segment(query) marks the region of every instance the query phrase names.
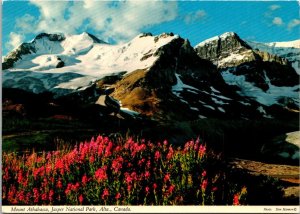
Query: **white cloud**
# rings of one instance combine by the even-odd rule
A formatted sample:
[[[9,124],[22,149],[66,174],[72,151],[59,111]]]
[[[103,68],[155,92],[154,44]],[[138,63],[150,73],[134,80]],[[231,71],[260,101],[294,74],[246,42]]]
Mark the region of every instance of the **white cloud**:
[[[288,24],[288,30],[291,30],[295,27],[300,25],[300,20],[298,19],[295,19],[291,20]]]
[[[203,10],[199,10],[195,12],[188,13],[184,18],[185,23],[188,24],[198,21],[202,19],[206,16],[206,12]]]
[[[143,30],[143,28],[164,22],[173,20],[177,17],[178,9],[177,2],[173,1],[121,1],[117,2],[105,1],[95,1],[89,0],[69,2],[67,1],[44,1],[30,0],[31,4],[37,6],[40,12],[40,16],[37,22],[34,24],[29,16],[25,16],[20,19],[17,27],[24,29],[28,29],[28,25],[31,24],[31,33],[48,32],[76,33],[77,30],[82,29],[92,29],[96,31],[104,40],[113,39],[117,41],[127,40],[135,36]]]
[[[9,42],[7,43],[6,44],[7,49],[14,49],[18,47],[23,41],[24,40],[24,36],[23,35],[12,32],[11,32],[9,36],[10,38]]]
[[[275,25],[280,26],[284,24],[281,18],[279,17],[274,17],[273,22],[272,20],[273,25]]]
[[[268,8],[272,11],[274,11],[282,7],[279,5],[272,5]]]
[[[30,3],[38,7],[40,14],[40,16],[35,28],[35,31],[38,32],[44,31],[61,32],[65,30],[70,30],[69,27],[65,21],[65,17],[64,17],[66,9],[68,8],[69,2],[67,1],[46,1],[34,0],[30,0]],[[81,13],[78,13],[78,16],[81,16]]]
[[[37,23],[36,24],[36,19],[35,17],[30,15],[31,14],[25,14],[25,15],[21,17],[16,19],[16,25],[15,25],[18,30],[23,33],[28,33],[32,32],[32,27],[36,25]]]

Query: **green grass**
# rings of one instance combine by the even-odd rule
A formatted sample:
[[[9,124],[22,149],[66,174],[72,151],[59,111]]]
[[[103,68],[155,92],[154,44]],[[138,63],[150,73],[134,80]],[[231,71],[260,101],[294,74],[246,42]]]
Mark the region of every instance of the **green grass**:
[[[5,139],[2,140],[2,150],[5,151],[23,151],[30,150],[34,148],[46,148],[50,146],[46,143],[49,142],[49,135],[44,133],[36,133],[38,134],[20,136],[16,136],[11,138]]]

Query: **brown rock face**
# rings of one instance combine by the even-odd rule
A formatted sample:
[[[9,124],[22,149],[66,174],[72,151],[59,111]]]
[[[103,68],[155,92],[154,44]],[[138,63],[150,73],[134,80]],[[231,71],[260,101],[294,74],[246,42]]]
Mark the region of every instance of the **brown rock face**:
[[[265,91],[269,90],[269,83],[275,86],[294,86],[299,84],[299,76],[291,65],[287,59],[265,52],[254,50],[245,42],[239,38],[239,36],[234,33],[226,33],[209,41],[199,44],[195,49],[199,57],[211,60],[216,65],[221,73],[224,71],[228,71],[236,75],[244,75],[247,82],[252,82],[257,87],[258,87]]]
[[[159,112],[161,113],[166,97],[166,95],[170,96],[169,99],[172,99],[172,87],[178,83],[175,74],[179,74],[181,77],[183,82],[196,88],[200,88],[204,86],[208,86],[212,82],[224,83],[221,76],[217,71],[216,67],[210,62],[206,60],[200,59],[195,51],[188,41],[178,37],[166,45],[158,49],[154,54],[157,58],[153,65],[147,69],[141,70],[137,70],[127,75],[120,81],[114,85],[115,90],[112,95],[116,99],[121,100],[123,106],[147,115],[153,115]]]

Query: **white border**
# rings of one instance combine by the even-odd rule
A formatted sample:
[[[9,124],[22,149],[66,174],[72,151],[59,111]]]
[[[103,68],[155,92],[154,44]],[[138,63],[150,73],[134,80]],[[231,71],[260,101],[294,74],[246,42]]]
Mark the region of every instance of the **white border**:
[[[300,206],[2,206],[2,213],[299,213]]]

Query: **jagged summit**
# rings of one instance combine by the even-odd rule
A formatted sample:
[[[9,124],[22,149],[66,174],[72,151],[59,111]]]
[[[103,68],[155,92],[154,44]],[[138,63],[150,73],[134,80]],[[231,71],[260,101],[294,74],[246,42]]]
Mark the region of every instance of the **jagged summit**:
[[[48,40],[53,41],[59,41],[59,42],[64,40],[65,39],[65,35],[62,33],[54,33],[52,34],[44,33],[45,32],[38,34],[34,39],[33,41],[44,38],[50,39]]]
[[[237,33],[231,32],[227,32],[223,34],[222,35],[213,37],[202,42],[195,46],[195,49],[200,57],[206,59],[215,60],[222,56],[224,57],[228,56],[232,53],[237,53],[248,50],[251,50],[251,47],[236,34]]]
[[[299,87],[297,74],[290,64],[287,59],[252,48],[234,32],[228,32],[200,43],[194,48],[190,45],[190,41],[172,33],[164,33],[157,35],[149,33],[141,33],[126,43],[120,44],[108,44],[100,40],[91,34],[84,32],[78,35],[41,33],[28,43],[24,43],[5,58],[3,65],[3,87],[12,88],[20,88],[31,92],[38,93],[49,91],[62,96],[72,93],[84,91],[90,88],[95,88],[99,81],[108,76],[118,76],[117,82],[109,87],[114,87],[113,98],[120,100],[126,108],[150,115],[158,115],[162,118],[169,117],[180,117],[201,118],[211,115],[225,116],[230,115],[262,115],[269,118],[268,106],[290,104],[293,108],[299,104],[298,93]],[[105,83],[100,85],[107,87]]]
[[[267,45],[258,44],[259,45],[244,41],[235,33],[229,32],[202,42],[198,44],[195,48],[199,57],[212,61],[217,66],[219,71],[222,75],[227,84],[237,86],[239,89],[239,94],[255,98],[260,103],[266,105],[271,105],[285,99],[284,96],[293,97],[293,103],[299,104],[296,91],[299,87],[299,76],[293,68],[288,60],[295,49],[291,50],[275,49]],[[275,55],[278,53],[285,53],[286,54]]]
[[[298,74],[300,74],[300,40],[292,40],[294,41],[278,42],[273,42],[267,43],[257,42],[247,41],[247,42],[253,49],[257,49],[261,51],[267,52],[274,55],[277,55],[286,59],[291,63],[292,63],[293,68],[297,71]]]
[[[56,41],[60,42],[64,40],[69,37],[75,36],[79,36],[87,39],[91,38],[95,43],[106,43],[95,36],[87,32],[84,32],[78,35],[69,34],[59,33],[47,33],[43,32],[39,34],[32,40],[33,43],[33,41],[45,38],[49,40],[50,41]]]
[[[17,48],[11,52],[4,58],[2,66],[4,70],[11,68],[18,68],[27,69],[34,66],[33,57],[37,57],[41,55],[47,55],[51,54],[60,55],[75,55],[82,54],[90,50],[96,44],[108,44],[95,36],[86,32],[82,33],[77,35],[58,33],[41,33],[36,36],[31,42],[24,42]],[[33,61],[29,66],[27,62],[24,66],[25,61]],[[37,68],[40,70],[41,68]],[[62,65],[62,63],[59,64]]]
[[[250,49],[251,47],[245,42],[234,32],[226,32],[222,34],[205,40],[196,45],[195,48],[200,47],[207,46],[211,44],[212,43],[224,42],[228,40],[229,41],[234,41],[236,42],[232,44],[238,46],[243,46],[245,48]],[[231,46],[234,47],[236,46]]]

